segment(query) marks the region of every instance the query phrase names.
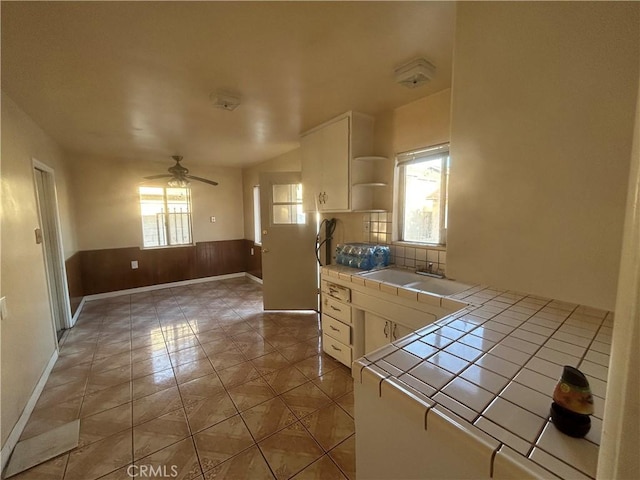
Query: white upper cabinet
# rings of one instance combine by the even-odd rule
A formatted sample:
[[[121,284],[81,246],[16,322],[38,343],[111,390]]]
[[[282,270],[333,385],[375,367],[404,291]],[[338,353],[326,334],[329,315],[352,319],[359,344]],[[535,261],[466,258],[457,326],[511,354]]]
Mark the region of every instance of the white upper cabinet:
[[[305,211],[344,212],[359,210],[372,210],[371,196],[369,191],[363,195],[363,190],[379,187],[386,182],[366,182],[377,185],[359,185],[353,189],[353,180],[362,183],[363,174],[361,170],[375,168],[376,161],[353,161],[354,158],[363,157],[371,154],[373,139],[373,117],[355,112],[348,112],[303,134],[301,140],[303,196],[303,206]],[[371,174],[367,172],[366,177],[371,179]]]

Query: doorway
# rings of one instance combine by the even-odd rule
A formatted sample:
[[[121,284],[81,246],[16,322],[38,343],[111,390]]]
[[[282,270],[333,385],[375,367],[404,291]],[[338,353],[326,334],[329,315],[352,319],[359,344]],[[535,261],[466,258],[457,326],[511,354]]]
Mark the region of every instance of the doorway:
[[[51,311],[58,343],[66,329],[71,328],[71,315],[61,233],[55,185],[54,170],[34,159],[33,164],[36,195],[40,224],[40,228],[36,230],[36,242],[42,244]]]
[[[260,173],[260,202],[262,237],[263,302],[265,310],[318,310],[317,261],[315,256],[316,228],[315,215],[303,212],[301,176],[301,172]]]

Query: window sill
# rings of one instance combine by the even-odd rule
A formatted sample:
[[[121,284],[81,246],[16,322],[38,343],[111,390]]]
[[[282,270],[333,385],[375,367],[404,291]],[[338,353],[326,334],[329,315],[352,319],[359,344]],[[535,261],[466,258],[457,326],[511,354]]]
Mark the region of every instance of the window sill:
[[[170,249],[188,247],[194,247],[197,245],[194,243],[189,243],[191,244],[168,245],[164,246],[140,247],[141,250],[153,250],[166,249]]]
[[[402,241],[393,241],[392,244],[393,245],[408,247],[422,248],[442,251],[446,251],[446,244],[434,244],[414,242]]]

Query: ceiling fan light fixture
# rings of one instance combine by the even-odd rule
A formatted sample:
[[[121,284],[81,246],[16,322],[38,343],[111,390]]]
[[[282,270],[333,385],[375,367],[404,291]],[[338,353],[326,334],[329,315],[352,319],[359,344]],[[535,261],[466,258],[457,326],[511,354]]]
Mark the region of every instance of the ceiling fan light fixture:
[[[212,92],[210,95],[210,100],[214,107],[217,108],[229,111],[233,111],[240,105],[241,101],[240,97],[238,95],[232,94],[225,92]]]
[[[185,179],[171,178],[167,183],[168,186],[174,188],[185,188],[190,186],[191,182]]]
[[[396,82],[408,88],[415,88],[429,82],[435,75],[436,67],[432,64],[423,58],[419,58],[400,67],[395,70],[395,76]]]

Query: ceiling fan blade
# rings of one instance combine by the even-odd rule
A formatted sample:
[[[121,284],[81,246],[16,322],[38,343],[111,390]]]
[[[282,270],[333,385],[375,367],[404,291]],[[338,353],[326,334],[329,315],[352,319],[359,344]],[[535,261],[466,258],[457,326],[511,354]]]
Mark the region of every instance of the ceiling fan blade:
[[[186,178],[195,180],[213,185],[213,186],[217,186],[218,184],[218,182],[217,182],[200,177],[191,175],[185,175]]]
[[[149,180],[163,178],[169,178],[173,176],[174,175],[168,174],[162,174],[158,175],[155,175],[142,177]]]

